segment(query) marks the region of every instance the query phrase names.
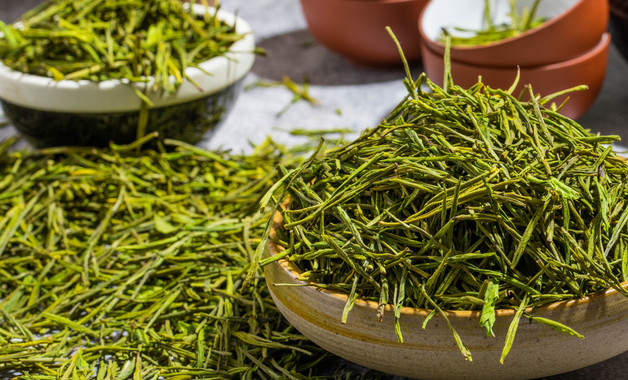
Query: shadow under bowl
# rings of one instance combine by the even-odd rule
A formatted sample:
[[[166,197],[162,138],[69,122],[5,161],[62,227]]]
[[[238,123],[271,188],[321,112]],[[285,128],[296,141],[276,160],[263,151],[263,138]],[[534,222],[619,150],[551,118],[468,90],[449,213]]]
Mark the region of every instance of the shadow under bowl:
[[[537,15],[548,19],[544,23],[517,36],[489,44],[473,46],[452,46],[450,52],[452,59],[463,63],[486,66],[536,66],[562,62],[579,56],[595,47],[598,43],[602,34],[607,30],[609,19],[609,6],[606,0],[554,0],[540,2]],[[422,10],[418,24],[422,41],[434,52],[444,55],[445,45],[438,40],[443,27],[461,27],[474,30],[482,29],[484,4],[484,0],[431,0]],[[500,9],[501,21],[507,21],[508,9],[503,1]],[[517,2],[518,7],[531,6],[534,0],[521,0]]]
[[[612,41],[614,45],[619,51],[624,59],[628,61],[628,1],[620,0],[609,0],[610,12],[610,17],[609,30],[612,36]]]
[[[112,142],[119,144],[128,144],[137,138],[142,102],[135,92],[152,87],[153,79],[140,84],[116,80],[97,82],[86,80],[59,80],[15,71],[0,63],[0,101],[6,116],[16,128],[36,147],[71,145],[105,146]],[[229,12],[218,10],[217,15],[223,22],[236,26],[236,32],[245,36],[232,44],[227,53],[200,63],[198,68],[190,67],[186,69],[187,80],[172,94],[147,92],[147,96],[155,106],[149,107],[146,133],[158,132],[161,139],[170,138],[194,144],[204,138],[224,120],[233,106],[240,92],[243,79],[253,66],[255,43],[251,28],[244,20]],[[196,3],[193,10],[198,14],[204,14],[206,8]]]
[[[597,293],[585,298],[559,302],[535,309],[534,315],[558,321],[574,329],[586,337],[581,339],[559,332],[539,323],[521,319],[513,346],[503,364],[499,362],[507,331],[514,314],[513,310],[497,310],[494,328],[495,337],[488,337],[479,323],[480,311],[445,311],[446,315],[473,356],[473,362],[466,361],[461,354],[444,319],[437,313],[428,323],[425,330],[421,327],[430,310],[403,307],[399,321],[405,342],[399,344],[395,332],[392,306],[386,306],[383,320],[379,322],[377,316],[378,303],[359,299],[349,313],[346,325],[340,321],[347,298],[346,294],[314,287],[298,279],[300,270],[291,262],[282,259],[263,267],[270,292],[277,307],[285,318],[303,334],[321,347],[351,362],[387,373],[413,378],[432,379],[525,379],[554,375],[578,369],[603,361],[628,350],[628,298],[615,290]],[[276,255],[281,249],[272,242],[268,246],[266,255]],[[273,231],[282,226],[281,214],[275,213]],[[628,282],[621,285],[628,288]]]
[[[569,96],[569,100],[559,112],[569,118],[576,119],[584,114],[593,104],[602,87],[607,68],[609,47],[611,38],[609,33],[604,33],[596,46],[578,57],[558,63],[547,65],[529,67],[525,66],[497,67],[474,65],[451,60],[451,72],[454,82],[462,87],[467,88],[477,83],[480,76],[483,83],[492,88],[509,89],[517,76],[517,69],[521,70],[519,83],[513,94],[517,97],[524,89],[526,92],[524,98],[528,98],[527,91],[524,87],[530,84],[535,94],[546,96],[570,88],[581,85],[589,86],[587,90],[573,92],[553,99],[552,102],[559,106]],[[431,50],[427,45],[423,45],[422,49],[424,68],[428,77],[437,84],[442,85],[444,73],[444,56]]]
[[[386,30],[387,26],[391,27],[402,47],[407,60],[412,61],[420,59],[420,38],[416,28],[416,21],[422,8],[428,0],[301,0],[302,9],[310,32],[316,40],[326,47],[358,65],[365,66],[387,66],[401,63],[399,52],[394,42]]]

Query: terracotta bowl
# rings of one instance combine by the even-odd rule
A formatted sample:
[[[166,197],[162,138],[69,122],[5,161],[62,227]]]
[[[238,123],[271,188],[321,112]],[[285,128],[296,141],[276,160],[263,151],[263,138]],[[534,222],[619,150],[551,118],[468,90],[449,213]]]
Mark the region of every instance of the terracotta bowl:
[[[329,49],[343,56],[358,65],[375,66],[399,64],[401,60],[397,47],[386,30],[386,26],[390,26],[401,44],[407,59],[411,61],[420,59],[420,39],[416,29],[416,21],[422,8],[428,0],[301,0],[302,9],[310,31],[316,40]]]
[[[625,59],[628,59],[628,1],[624,0],[609,0],[610,12],[610,17],[609,30],[612,35],[612,41],[613,43]]]
[[[59,80],[15,71],[0,63],[0,101],[5,114],[19,132],[26,136],[30,143],[38,147],[65,145],[106,145],[111,141],[120,144],[130,143],[136,139],[141,101],[129,83],[121,80],[110,80],[99,82],[87,80]],[[255,42],[251,27],[245,20],[230,12],[218,9],[217,17],[226,23],[236,26],[236,32],[245,36],[233,44],[225,55],[212,58],[199,64],[200,69],[189,67],[184,73],[200,86],[200,90],[191,81],[185,81],[177,91],[171,94],[150,92],[148,96],[155,105],[149,111],[147,132],[158,132],[161,138],[171,138],[193,143],[197,143],[214,131],[230,112],[241,90],[242,81],[253,66]],[[192,10],[200,16],[205,12],[205,6],[196,4]],[[150,87],[155,78],[149,77],[146,86]],[[145,84],[133,84],[140,92]]]
[[[568,95],[556,98],[552,101],[559,106],[569,95],[569,100],[560,113],[575,120],[585,113],[594,102],[603,84],[607,66],[610,37],[609,33],[604,33],[596,46],[582,55],[569,60],[554,64],[530,67],[520,67],[520,76],[519,85],[513,94],[518,95],[523,90],[525,85],[531,84],[535,94],[548,95],[565,89],[584,84],[588,86],[588,90],[573,92]],[[517,73],[517,67],[493,67],[468,64],[451,60],[451,71],[455,83],[466,88],[476,83],[481,75],[482,82],[493,88],[508,89],[515,80]],[[422,49],[424,69],[429,78],[437,84],[442,85],[444,72],[444,59],[442,54],[432,51],[425,44]]]
[[[267,283],[276,305],[286,319],[303,334],[323,348],[343,358],[366,367],[401,376],[425,379],[526,379],[553,375],[574,370],[603,361],[628,350],[628,298],[613,289],[581,299],[554,303],[536,310],[535,316],[553,319],[569,326],[585,336],[581,339],[561,333],[544,325],[522,318],[511,350],[502,365],[499,361],[508,328],[514,314],[514,310],[498,310],[494,331],[496,336],[490,339],[479,324],[480,312],[446,311],[448,318],[473,356],[473,362],[466,361],[458,350],[448,326],[440,315],[433,316],[424,331],[421,326],[429,311],[415,308],[403,308],[400,320],[404,343],[398,343],[395,333],[392,307],[387,307],[382,323],[377,320],[377,303],[358,299],[349,314],[346,325],[340,322],[347,295],[310,286],[297,279],[300,272],[295,265],[285,260],[280,260],[264,267]],[[266,254],[273,255],[279,252],[279,248],[271,242]],[[277,213],[274,220],[276,229],[281,225],[281,216]],[[277,286],[277,284],[300,285],[296,286]]]
[[[608,2],[604,0],[546,0],[540,2],[537,15],[549,19],[540,26],[523,33],[521,35],[486,45],[476,46],[452,47],[451,58],[459,62],[487,66],[510,66],[514,65],[529,66],[544,65],[568,60],[579,56],[595,47],[608,26],[609,12]],[[482,28],[484,0],[431,0],[424,8],[419,19],[419,31],[423,42],[434,52],[444,54],[444,44],[438,41],[442,28],[456,26],[475,29]],[[501,8],[496,8],[500,16],[499,20],[507,20],[506,15],[509,10],[507,2],[503,0]],[[530,7],[534,0],[519,0],[516,5]]]

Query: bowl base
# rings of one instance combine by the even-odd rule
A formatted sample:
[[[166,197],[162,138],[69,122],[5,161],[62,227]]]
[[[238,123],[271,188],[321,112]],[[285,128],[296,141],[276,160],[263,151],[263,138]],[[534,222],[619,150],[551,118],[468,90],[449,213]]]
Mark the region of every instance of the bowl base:
[[[5,114],[19,132],[23,134],[32,145],[38,148],[54,146],[105,146],[112,142],[118,144],[127,144],[136,140],[140,111],[107,113],[72,113],[38,110],[14,104],[0,99]],[[160,139],[171,138],[194,144],[202,140],[208,132],[215,130],[226,117],[233,106],[242,86],[242,79],[218,92],[190,101],[168,106],[150,109],[146,133],[158,132]]]

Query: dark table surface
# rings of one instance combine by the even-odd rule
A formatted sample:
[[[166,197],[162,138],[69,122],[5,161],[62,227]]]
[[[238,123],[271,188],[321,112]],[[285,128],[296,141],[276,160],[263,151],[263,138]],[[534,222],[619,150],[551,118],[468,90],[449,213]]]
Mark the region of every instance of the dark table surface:
[[[235,11],[253,26],[258,45],[267,50],[267,56],[258,58],[245,84],[252,84],[258,81],[276,81],[286,74],[298,82],[306,78],[311,84],[311,94],[320,100],[320,105],[315,107],[303,102],[294,104],[281,117],[276,114],[291,101],[292,94],[280,87],[255,87],[241,94],[234,110],[216,134],[200,143],[205,148],[224,148],[243,151],[250,149],[250,142],[260,142],[270,133],[277,141],[289,143],[297,140],[282,131],[293,128],[346,128],[357,131],[376,125],[406,93],[401,82],[404,74],[401,68],[375,69],[357,67],[316,43],[308,31],[297,0],[222,0],[223,9]],[[605,82],[602,90],[593,106],[577,121],[594,132],[619,135],[628,147],[628,134],[628,65],[614,47],[611,48]],[[554,380],[615,379],[628,379],[628,352],[604,362],[572,372],[546,378]],[[0,20],[11,22],[26,10],[41,2],[41,0],[0,0]],[[0,139],[16,133],[12,126],[0,129]],[[411,69],[416,76],[423,70],[418,62]],[[400,379],[391,375],[390,379]]]

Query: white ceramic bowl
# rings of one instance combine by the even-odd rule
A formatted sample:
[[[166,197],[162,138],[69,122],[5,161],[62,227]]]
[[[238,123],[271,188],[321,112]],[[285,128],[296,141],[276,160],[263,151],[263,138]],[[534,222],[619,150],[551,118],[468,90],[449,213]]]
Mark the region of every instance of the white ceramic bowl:
[[[514,310],[497,310],[494,328],[495,337],[487,337],[485,329],[479,325],[480,311],[446,311],[448,318],[471,353],[474,361],[466,361],[460,352],[444,319],[438,313],[430,320],[425,330],[420,327],[430,311],[407,307],[402,308],[400,322],[404,343],[399,343],[395,334],[393,310],[388,305],[381,323],[377,318],[378,302],[358,299],[349,313],[347,323],[341,323],[341,316],[347,300],[347,294],[316,288],[298,279],[299,268],[284,259],[263,267],[269,289],[277,307],[287,320],[303,334],[323,348],[352,362],[387,373],[421,379],[500,379],[527,379],[553,375],[574,370],[603,361],[628,350],[628,298],[615,290],[611,290],[581,299],[554,303],[537,309],[533,315],[558,321],[574,329],[586,338],[580,339],[557,331],[523,317],[519,324],[513,346],[502,365],[500,357],[510,323],[514,315]],[[273,255],[279,252],[279,247],[271,242],[266,254]],[[278,212],[274,218],[274,229],[281,227],[281,217]]]
[[[152,86],[153,80],[139,84],[116,80],[97,82],[86,80],[56,80],[15,71],[0,63],[0,98],[5,114],[21,133],[25,134],[36,146],[65,145],[105,145],[111,140],[119,143],[130,142],[135,138],[141,100],[133,91],[133,87],[140,89]],[[199,85],[200,89],[186,79],[174,94],[147,93],[154,105],[149,114],[149,132],[158,130],[163,138],[177,138],[193,143],[199,141],[207,131],[212,129],[225,118],[241,88],[241,81],[253,66],[255,43],[251,28],[244,20],[227,11],[219,10],[217,15],[220,20],[231,25],[236,25],[236,33],[243,34],[243,38],[232,45],[227,54],[200,63],[199,68],[187,68],[185,73]],[[203,15],[205,8],[197,3],[193,11]]]

